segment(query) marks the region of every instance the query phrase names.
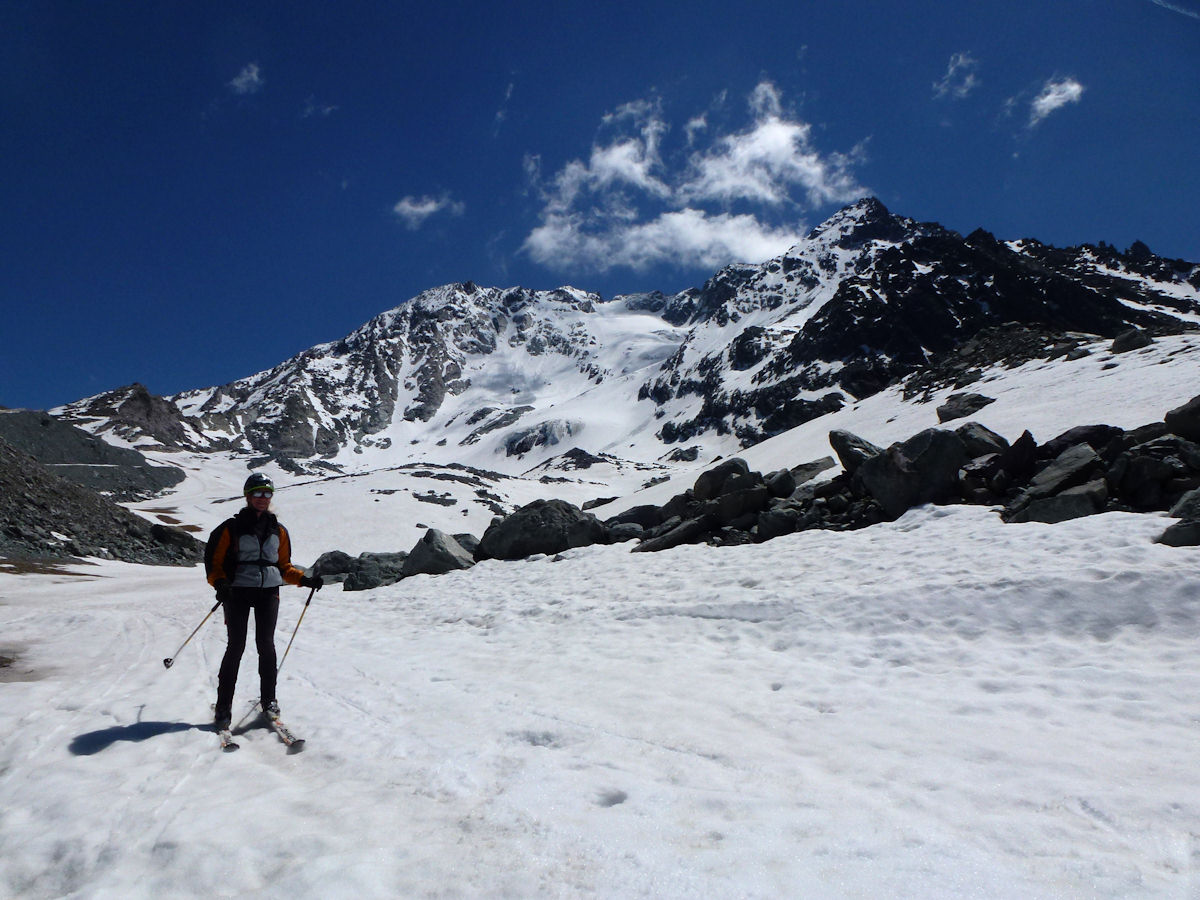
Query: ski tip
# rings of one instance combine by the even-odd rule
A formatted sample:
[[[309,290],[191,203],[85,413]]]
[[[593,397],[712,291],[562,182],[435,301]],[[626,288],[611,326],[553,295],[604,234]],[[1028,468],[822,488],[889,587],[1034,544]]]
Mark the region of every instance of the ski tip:
[[[239,749],[240,745],[233,742],[229,742],[222,745],[222,750],[227,753],[235,751]]]
[[[305,740],[301,739],[297,739],[288,745],[288,754],[291,755],[301,752],[305,746]]]

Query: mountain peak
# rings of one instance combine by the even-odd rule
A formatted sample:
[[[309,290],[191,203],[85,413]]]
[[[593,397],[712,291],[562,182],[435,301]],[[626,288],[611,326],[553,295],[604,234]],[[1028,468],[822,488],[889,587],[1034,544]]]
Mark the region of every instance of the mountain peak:
[[[901,242],[909,235],[913,223],[909,220],[893,215],[881,201],[874,197],[865,197],[840,210],[810,232],[806,239],[810,241],[827,243],[847,249],[855,249],[871,241]]]

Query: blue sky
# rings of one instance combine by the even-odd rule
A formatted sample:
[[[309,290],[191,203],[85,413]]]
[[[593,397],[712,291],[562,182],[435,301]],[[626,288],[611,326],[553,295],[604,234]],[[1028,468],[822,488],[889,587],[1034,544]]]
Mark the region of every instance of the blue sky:
[[[549,289],[566,283],[605,294],[698,286],[724,263],[772,257],[844,204],[870,193],[901,214],[967,232],[982,226],[1003,239],[1030,237],[1058,245],[1142,240],[1161,255],[1200,261],[1200,0],[1136,0],[740,2],[364,3],[7,2],[0,6],[1,302],[0,405],[45,408],[140,380],[158,395],[223,383],[260,371],[315,343],[339,338],[374,315],[430,287],[455,281]]]

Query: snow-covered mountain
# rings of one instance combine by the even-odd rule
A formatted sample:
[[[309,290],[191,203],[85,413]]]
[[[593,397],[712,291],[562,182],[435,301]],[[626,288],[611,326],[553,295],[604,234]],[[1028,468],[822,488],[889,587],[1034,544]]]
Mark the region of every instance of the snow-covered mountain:
[[[1093,512],[1053,524],[1002,519],[997,505],[923,504],[861,530],[811,527],[753,542],[632,552],[634,541],[600,543],[352,591],[330,582],[316,596],[285,588],[275,645],[288,647],[277,696],[309,750],[293,758],[250,715],[255,686],[250,656],[241,663],[238,754],[220,755],[209,712],[226,635],[201,569],[98,560],[56,475],[21,459],[0,462],[8,508],[28,506],[30,522],[0,515],[0,538],[20,538],[38,557],[0,560],[0,895],[7,897],[256,895],[302,897],[1046,897],[1200,897],[1200,784],[1194,776],[1199,703],[1194,662],[1200,619],[1195,547],[1165,546],[1162,505]],[[952,233],[892,216],[870,201],[843,211],[778,260],[724,270],[696,292],[603,299],[580,291],[536,292],[448,285],[383,314],[349,336],[234,384],[162,399],[135,385],[55,412],[186,476],[165,495],[129,504],[141,517],[202,534],[233,511],[249,465],[271,473],[300,564],[326,553],[405,552],[435,530],[481,536],[494,515],[549,496],[617,514],[668,505],[711,473],[713,457],[734,451],[753,472],[783,474],[830,455],[835,428],[883,448],[939,426],[952,398],[985,395],[971,422],[1015,443],[1067,448],[1034,478],[1093,441],[1115,488],[1136,468],[1177,491],[1196,487],[1196,438],[1164,437],[1172,411],[1197,395],[1200,271],[1134,248],[1059,248]],[[811,508],[842,503],[832,458]],[[1123,429],[1146,453],[1125,458]],[[95,519],[137,531],[98,506]]]
[[[1140,244],[1123,253],[1105,245],[1058,249],[1032,241],[1000,242],[982,230],[963,237],[942,227],[894,215],[875,199],[867,199],[841,210],[783,255],[760,265],[730,265],[700,287],[671,296],[655,293],[606,298],[574,288],[545,291],[457,284],[432,289],[372,319],[345,338],[309,349],[265,372],[225,385],[158,399],[136,386],[74,403],[57,412],[69,419],[131,442],[204,451],[238,449],[273,458],[294,471],[362,471],[409,462],[462,463],[516,474],[574,448],[644,465],[716,456],[738,450],[872,394],[959,345],[985,326],[1017,322],[1111,337],[1131,327],[1158,334],[1200,326],[1200,265],[1156,257]]]

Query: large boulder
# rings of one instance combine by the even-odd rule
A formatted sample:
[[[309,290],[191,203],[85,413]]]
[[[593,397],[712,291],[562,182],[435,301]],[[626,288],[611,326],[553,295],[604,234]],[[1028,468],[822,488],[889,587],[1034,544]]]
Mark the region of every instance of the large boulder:
[[[354,569],[355,559],[347,553],[337,550],[333,550],[321,554],[313,565],[314,574],[320,575],[325,581],[338,582],[343,582]]]
[[[942,423],[971,415],[995,401],[995,399],[980,394],[963,392],[950,394],[943,405],[936,408],[937,419]]]
[[[1069,489],[1080,485],[1105,472],[1100,458],[1088,443],[1080,443],[1063,451],[1034,476],[1027,487],[1018,494],[1006,507],[1002,514],[1003,520],[1011,522],[1028,521],[1027,509],[1039,502],[1060,494]],[[1063,514],[1067,519],[1082,515],[1083,503],[1078,500],[1066,500],[1065,504],[1077,504],[1069,508],[1070,515]],[[1061,521],[1058,511],[1038,514],[1052,518],[1036,518],[1035,521]],[[1048,508],[1044,503],[1034,509]]]
[[[694,498],[700,501],[711,500],[730,490],[750,486],[742,482],[751,475],[747,462],[739,458],[733,458],[724,461],[712,469],[706,471],[699,476],[692,490]],[[731,480],[735,480],[736,487],[726,487]]]
[[[864,462],[883,453],[883,449],[847,431],[836,429],[830,431],[828,437],[829,442],[843,468],[848,474],[853,475]]]
[[[353,568],[347,575],[343,583],[343,591],[361,591],[389,585],[398,581],[403,577],[402,572],[403,565],[408,554],[403,552],[389,553],[378,553],[364,552],[355,560]]]
[[[1200,487],[1187,492],[1171,507],[1169,514],[1173,517],[1188,521],[1200,522]]]
[[[633,507],[606,520],[604,524],[610,529],[620,525],[635,524],[644,529],[655,527],[663,522],[663,515],[662,508],[651,504],[646,504]]]
[[[1009,448],[1009,442],[1001,435],[976,422],[968,422],[960,426],[955,430],[964,443],[964,448],[969,459],[973,459],[990,454],[1001,454]]]
[[[606,541],[606,528],[596,517],[563,500],[551,499],[534,501],[506,517],[493,522],[485,532],[475,553],[476,560],[491,559],[515,560],[541,553],[556,553],[568,549]]]
[[[684,544],[700,542],[712,534],[715,524],[712,518],[708,516],[701,516],[681,522],[664,534],[645,540],[637,546],[633,548],[633,552],[654,552],[669,549]]]
[[[1103,480],[1096,480],[1086,484],[1066,489],[1055,495],[1034,499],[1006,520],[1013,523],[1029,522],[1056,523],[1094,514],[1103,510],[1107,499],[1107,486]]]
[[[1200,445],[1172,434],[1164,436],[1132,447],[1119,456],[1110,470],[1109,479],[1120,499],[1137,511],[1168,510],[1185,492],[1200,486]]]
[[[401,569],[401,577],[407,577],[419,574],[439,575],[452,571],[470,568],[476,563],[473,556],[453,537],[437,529],[432,528],[427,530],[405,559]]]
[[[887,450],[864,461],[853,476],[857,488],[876,500],[886,516],[894,520],[914,506],[930,502],[945,502],[953,498],[958,490],[958,472],[968,460],[963,440],[955,432],[938,429],[927,429],[905,441],[891,446]]]
[[[1168,546],[1182,547],[1189,546],[1200,546],[1200,521],[1180,521],[1171,525],[1155,541]]]
[[[1099,454],[1104,454],[1119,444],[1125,433],[1121,428],[1102,424],[1073,427],[1042,445],[1038,449],[1038,456],[1042,459],[1053,459],[1066,450],[1080,444],[1087,444]],[[1110,454],[1116,456],[1115,451]]]
[[[1172,433],[1193,442],[1200,443],[1200,396],[1197,396],[1183,405],[1168,412],[1163,419]]]

